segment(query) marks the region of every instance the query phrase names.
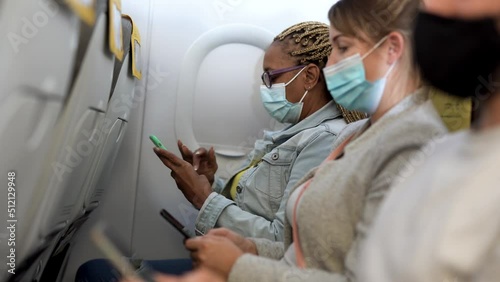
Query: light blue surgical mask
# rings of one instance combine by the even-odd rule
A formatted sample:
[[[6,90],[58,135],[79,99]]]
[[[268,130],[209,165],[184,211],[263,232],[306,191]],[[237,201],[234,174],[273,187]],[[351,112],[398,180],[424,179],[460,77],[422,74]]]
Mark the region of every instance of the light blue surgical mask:
[[[366,80],[366,74],[363,61],[368,56],[382,44],[387,38],[387,36],[381,40],[368,52],[362,56],[358,53],[324,69],[324,73],[328,89],[334,100],[339,104],[349,110],[355,110],[367,113],[371,115],[377,110],[382,98],[388,77],[394,66],[390,68],[384,77],[372,83]]]
[[[281,123],[286,123],[295,124],[299,121],[303,106],[303,101],[309,92],[307,90],[301,99],[298,103],[293,103],[289,102],[286,98],[286,87],[291,83],[303,72],[306,67],[305,67],[299,72],[287,83],[274,84],[271,88],[268,88],[263,84],[260,89],[262,102],[265,108],[271,116]]]

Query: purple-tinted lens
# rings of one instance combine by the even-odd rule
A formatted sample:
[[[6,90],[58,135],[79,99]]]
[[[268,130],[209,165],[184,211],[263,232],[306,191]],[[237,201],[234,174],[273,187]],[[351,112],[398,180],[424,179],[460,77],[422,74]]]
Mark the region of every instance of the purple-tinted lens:
[[[262,76],[262,79],[263,83],[267,88],[271,88],[272,87],[271,78],[268,72],[264,72]]]

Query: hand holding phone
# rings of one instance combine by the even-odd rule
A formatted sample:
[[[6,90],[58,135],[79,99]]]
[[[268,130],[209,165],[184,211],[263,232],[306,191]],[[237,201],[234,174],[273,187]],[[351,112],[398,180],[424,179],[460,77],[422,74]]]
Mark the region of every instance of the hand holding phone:
[[[194,238],[195,236],[190,230],[183,226],[180,222],[164,209],[163,208],[160,212],[160,215],[166,220],[177,230],[187,239]]]
[[[167,150],[166,148],[159,139],[159,138],[154,135],[150,135],[149,137],[152,142],[153,142],[155,146],[162,149]]]

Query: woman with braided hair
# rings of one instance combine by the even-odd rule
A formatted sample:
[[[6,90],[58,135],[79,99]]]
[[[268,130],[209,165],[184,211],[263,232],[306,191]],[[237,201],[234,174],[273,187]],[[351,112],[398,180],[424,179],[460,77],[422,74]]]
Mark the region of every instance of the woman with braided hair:
[[[271,116],[280,122],[290,124],[285,129],[275,132],[265,132],[263,140],[257,141],[254,149],[248,156],[246,163],[225,183],[215,177],[217,165],[213,148],[209,150],[201,149],[192,152],[179,141],[179,149],[184,159],[177,158],[172,152],[155,149],[155,152],[164,164],[172,170],[172,175],[183,194],[200,211],[195,223],[197,235],[202,235],[217,227],[225,227],[247,237],[265,238],[274,241],[282,241],[287,199],[291,188],[312,169],[320,164],[331,152],[332,146],[341,130],[349,123],[365,118],[365,114],[346,110],[335,103],[327,88],[322,70],[326,66],[332,47],[329,41],[329,25],[317,22],[303,22],[290,27],[277,36],[266,52],[264,57],[261,92],[261,97],[264,106]],[[117,274],[106,260],[93,260],[81,266],[78,271],[76,281],[116,281]],[[172,273],[180,273],[191,268],[191,260],[168,261],[147,261],[146,265],[159,272]]]
[[[209,230],[218,227],[226,227],[244,236],[264,238],[274,241],[282,241],[286,200],[291,187],[310,170],[320,164],[330,152],[337,135],[348,123],[364,118],[363,114],[346,111],[335,103],[328,91],[322,70],[325,67],[332,49],[329,39],[329,25],[317,22],[303,22],[288,28],[275,38],[264,57],[261,92],[262,102],[269,114],[278,121],[290,125],[279,132],[265,132],[264,139],[256,142],[254,150],[249,154],[246,162],[226,184],[215,178],[217,166],[213,149],[208,150],[202,149],[192,152],[179,141],[179,148],[184,160],[165,150],[154,150],[163,163],[172,170],[172,175],[183,194],[200,211],[195,223],[197,235],[206,234]]]

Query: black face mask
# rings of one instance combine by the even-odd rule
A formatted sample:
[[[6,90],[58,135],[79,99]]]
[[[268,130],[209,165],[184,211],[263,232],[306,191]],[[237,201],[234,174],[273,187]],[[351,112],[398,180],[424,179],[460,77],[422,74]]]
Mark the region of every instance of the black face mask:
[[[500,90],[499,81],[495,81],[494,73],[500,65],[500,33],[497,31],[495,21],[490,19],[470,21],[444,18],[422,12],[418,15],[415,33],[415,58],[421,69],[424,79],[436,87],[455,96],[468,97],[483,95],[488,92],[492,93]]]

